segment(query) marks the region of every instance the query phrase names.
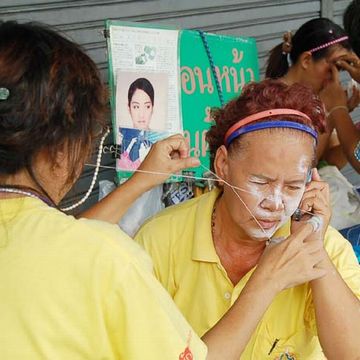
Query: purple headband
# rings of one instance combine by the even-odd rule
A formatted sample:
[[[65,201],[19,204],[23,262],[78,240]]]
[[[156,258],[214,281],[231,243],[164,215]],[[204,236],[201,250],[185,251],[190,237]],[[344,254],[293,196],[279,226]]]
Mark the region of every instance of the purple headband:
[[[316,47],[310,50],[307,50],[311,53],[313,53],[315,52],[331,46],[346,40],[348,40],[348,36],[343,36],[339,38],[328,42],[322,45]]]
[[[275,128],[286,128],[295,129],[307,133],[312,136],[317,143],[318,136],[316,131],[307,125],[285,120],[278,120],[276,121],[266,121],[245,126],[239,128],[234,131],[226,138],[225,142],[225,146],[228,148],[232,141],[241,135],[251,132],[260,130],[264,129]]]

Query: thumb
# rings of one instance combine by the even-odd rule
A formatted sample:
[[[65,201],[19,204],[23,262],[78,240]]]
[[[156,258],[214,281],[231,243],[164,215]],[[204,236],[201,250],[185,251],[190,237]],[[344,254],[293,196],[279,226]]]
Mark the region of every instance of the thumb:
[[[192,168],[196,167],[200,165],[200,162],[198,158],[190,157],[186,157],[188,158],[180,158],[171,160],[172,165],[173,169],[172,171],[175,172],[186,169],[187,168]]]

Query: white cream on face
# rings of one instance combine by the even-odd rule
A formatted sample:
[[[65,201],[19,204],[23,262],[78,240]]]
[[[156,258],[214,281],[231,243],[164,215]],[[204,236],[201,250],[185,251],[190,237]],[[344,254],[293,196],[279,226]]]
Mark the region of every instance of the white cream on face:
[[[313,139],[308,136],[294,132],[281,131],[277,132],[271,132],[271,137],[266,130],[262,132],[246,134],[246,144],[239,158],[235,155],[229,159],[229,182],[239,187],[236,191],[246,205],[239,208],[238,200],[225,191],[225,195],[229,209],[237,225],[253,239],[262,240],[270,237],[282,226],[288,221],[299,205],[305,190],[306,175],[313,155]]]
[[[288,221],[298,207],[305,191],[305,184],[298,190],[292,194],[288,194],[283,190],[283,186],[279,184],[273,187],[266,186],[266,189],[261,190],[262,185],[248,183],[245,189],[248,190],[255,198],[255,207],[251,209],[252,214],[257,220],[259,219],[267,221],[272,221],[276,220],[276,224],[270,229],[263,229],[255,221],[254,228],[247,231],[250,236],[254,238],[262,238],[266,237],[270,238],[276,231]],[[306,162],[301,161],[299,165],[299,174],[305,178],[307,173],[307,167],[302,165]],[[268,204],[268,208],[264,208],[263,204]]]

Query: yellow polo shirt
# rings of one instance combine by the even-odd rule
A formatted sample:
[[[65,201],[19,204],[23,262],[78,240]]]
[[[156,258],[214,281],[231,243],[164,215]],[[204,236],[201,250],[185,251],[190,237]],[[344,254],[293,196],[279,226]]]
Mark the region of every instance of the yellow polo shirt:
[[[38,199],[26,198],[0,200],[0,360],[30,360],[34,359],[63,360],[105,360],[118,359],[131,360],[188,359],[187,354],[192,353],[195,359],[206,359],[206,347],[192,330],[169,296],[153,275],[151,260],[147,254],[115,225],[86,219],[78,220],[49,207]]]
[[[179,205],[168,208],[143,226],[135,237],[145,248],[152,257],[156,275],[172,297],[189,322],[197,332],[201,336],[217,322],[236,300],[249,278],[253,270],[246,274],[236,286],[232,284],[219,260],[213,244],[211,232],[211,216],[214,203],[219,194],[218,189],[207,194]],[[277,359],[286,353],[294,355],[297,360],[318,360],[325,359],[320,346],[317,335],[314,310],[308,284],[282,291],[277,295],[259,323],[241,358],[243,360]],[[326,234],[325,245],[329,255],[344,279],[357,296],[360,297],[360,269],[350,243],[341,236],[336,230],[329,228]],[[279,230],[277,236],[289,235],[289,224]],[[268,355],[277,338],[278,340],[270,355]]]

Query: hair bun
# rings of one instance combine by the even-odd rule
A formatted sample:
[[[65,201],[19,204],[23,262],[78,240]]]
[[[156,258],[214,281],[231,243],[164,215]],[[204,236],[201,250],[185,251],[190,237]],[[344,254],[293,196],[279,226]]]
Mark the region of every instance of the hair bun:
[[[284,33],[283,37],[282,50],[283,54],[288,54],[291,52],[292,48],[292,35],[291,31],[287,31],[289,32]]]

